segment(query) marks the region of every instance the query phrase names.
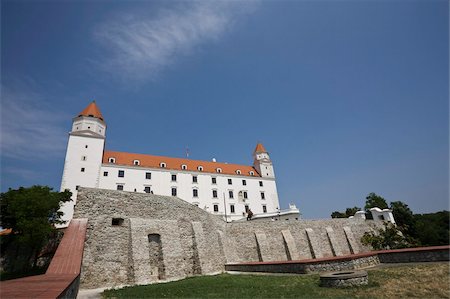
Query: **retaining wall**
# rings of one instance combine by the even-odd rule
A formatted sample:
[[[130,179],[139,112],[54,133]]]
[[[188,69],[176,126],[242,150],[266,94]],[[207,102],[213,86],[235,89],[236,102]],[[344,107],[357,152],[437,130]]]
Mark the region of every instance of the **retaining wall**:
[[[74,217],[88,218],[88,223],[81,275],[81,287],[86,288],[109,287],[123,285],[145,284],[184,278],[189,276],[210,274],[223,272],[227,263],[282,261],[306,259],[317,259],[355,254],[369,250],[359,242],[364,232],[375,229],[380,223],[358,219],[336,219],[311,221],[305,220],[288,222],[278,221],[250,221],[226,223],[220,218],[182,200],[174,197],[100,189],[80,188],[75,209]]]

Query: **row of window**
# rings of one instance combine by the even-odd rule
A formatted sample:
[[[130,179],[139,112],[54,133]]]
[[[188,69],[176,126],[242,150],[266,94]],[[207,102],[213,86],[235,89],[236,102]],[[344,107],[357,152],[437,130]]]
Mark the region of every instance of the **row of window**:
[[[114,157],[110,157],[109,159],[108,157],[108,162],[114,164],[116,163],[116,159]],[[133,160],[133,165],[138,166],[140,166],[140,161],[138,160]],[[167,166],[168,165],[164,162],[161,162],[160,164],[160,168],[166,168]],[[188,169],[187,165],[183,164],[181,166],[182,171],[183,170],[188,170]],[[243,173],[239,169],[234,172],[238,175],[240,175]],[[203,171],[203,166],[198,166],[197,169],[197,171]],[[217,173],[222,173],[222,169],[218,167],[216,170]],[[252,171],[249,171],[249,175],[253,176],[256,174]]]
[[[230,209],[230,213],[233,214],[235,213],[235,205],[233,204],[231,204],[229,205]],[[219,212],[219,206],[218,204],[214,204],[213,207],[213,211],[215,212]],[[266,205],[262,205],[262,207],[263,213],[267,213],[267,209]],[[248,212],[249,208],[246,204],[245,209],[245,211]]]
[[[125,177],[125,171],[123,170],[119,170],[118,173],[118,177]],[[176,182],[177,180],[177,176],[176,174],[172,174],[171,176],[171,180],[172,182]],[[145,174],[145,178],[147,179],[151,179],[151,172],[146,172]],[[193,183],[197,183],[198,181],[198,177],[196,176],[192,176],[192,181]],[[212,184],[217,184],[217,179],[216,177],[212,177]],[[228,185],[232,185],[232,179],[230,178],[228,178]],[[243,186],[247,185],[247,183],[245,179],[242,180],[242,184]],[[104,171],[103,174],[105,177],[109,175],[108,171]],[[259,186],[262,187],[263,187],[263,181],[259,181]],[[85,172],[85,168],[81,168],[81,172]]]
[[[244,199],[248,199],[248,195],[247,191],[240,191],[240,196]],[[172,186],[171,191],[171,195],[173,196],[177,196],[177,188]],[[194,189],[192,190],[193,194],[192,194],[194,198],[198,198],[199,194],[198,189]],[[233,189],[228,191],[229,199],[233,199],[234,197],[234,193]],[[147,193],[153,193],[150,188],[151,187],[148,186],[144,187],[144,192]],[[218,194],[217,190],[212,190],[212,197],[214,198],[218,198]],[[124,190],[124,185],[122,184],[117,184],[117,190]],[[260,192],[261,199],[265,201],[265,194],[264,192]],[[137,189],[133,190],[136,191],[136,190]]]

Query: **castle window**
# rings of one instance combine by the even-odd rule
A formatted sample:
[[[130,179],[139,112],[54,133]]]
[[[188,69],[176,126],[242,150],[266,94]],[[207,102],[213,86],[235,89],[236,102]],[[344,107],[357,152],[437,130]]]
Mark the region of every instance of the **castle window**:
[[[259,186],[262,187],[263,187],[263,181],[259,181]]]
[[[198,171],[203,171],[203,166],[199,166],[197,167]]]
[[[118,186],[117,184],[117,190],[123,190],[124,188],[124,186],[119,184]]]
[[[240,170],[236,170],[236,174],[240,175],[241,173],[241,171]]]
[[[213,207],[214,212],[218,212],[219,211],[219,207],[218,204],[214,204]]]
[[[147,179],[151,179],[151,172],[146,172],[145,177]]]
[[[232,185],[232,179],[228,179],[228,185]]]
[[[82,156],[81,159],[82,161],[86,161],[87,159],[87,157],[86,156]]]
[[[213,198],[217,198],[217,190],[213,190],[212,192],[213,196]]]
[[[85,168],[83,168],[85,167],[81,168],[81,172],[85,172]]]
[[[88,145],[85,145],[85,148],[88,148]]]
[[[229,190],[229,198],[232,199],[234,198],[234,195],[232,190]]]
[[[183,165],[185,164],[181,165],[181,169],[183,170],[187,170],[187,165]]]
[[[172,187],[171,190],[172,197],[173,196],[177,196],[177,188],[176,187]]]
[[[171,177],[171,181],[172,181],[176,182],[177,180],[177,175],[176,174],[172,174]]]
[[[242,185],[245,186],[246,184],[246,180],[242,180]]]
[[[166,168],[166,163],[162,162],[160,164],[161,169],[162,168]]]
[[[108,176],[108,171],[104,171],[103,174],[103,176],[106,176],[104,177]]]
[[[124,219],[122,218],[112,218],[112,226],[122,226],[124,221]]]
[[[138,160],[134,160],[133,163],[135,166],[139,166],[140,165],[140,161]]]
[[[262,205],[262,207],[263,213],[267,213],[267,209],[266,205]]]
[[[150,187],[149,186],[145,186],[147,187],[144,187],[144,192],[146,193],[150,193],[151,191]]]
[[[263,192],[259,193],[261,194],[261,199],[264,200],[265,198],[265,193]]]
[[[254,176],[254,172],[252,171],[251,171],[248,173],[252,176]]]
[[[193,189],[193,197],[198,197],[198,190],[197,189]]]
[[[109,163],[116,163],[116,159],[112,157],[108,158]]]
[[[118,173],[118,177],[124,177],[124,170],[119,170]]]
[[[217,184],[217,181],[215,177],[210,178],[212,179],[212,184]]]
[[[222,171],[222,169],[221,168],[217,168],[216,171],[217,173],[221,173]]]
[[[76,188],[74,189],[79,190],[80,185],[76,185]]]
[[[198,181],[198,180],[197,176],[192,176],[192,181],[193,183],[197,183]]]
[[[234,213],[233,214],[235,213],[235,208],[234,204],[230,204],[230,213]]]
[[[243,194],[243,198],[246,199],[248,198],[247,191],[244,191]]]

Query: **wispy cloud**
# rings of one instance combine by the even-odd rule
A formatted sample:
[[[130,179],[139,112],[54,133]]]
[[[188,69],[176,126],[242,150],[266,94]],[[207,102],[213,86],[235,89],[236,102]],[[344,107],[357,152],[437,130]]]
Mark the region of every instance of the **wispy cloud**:
[[[202,1],[200,2],[180,2],[177,7],[162,9],[155,16],[146,16],[142,14],[123,14],[99,25],[94,34],[96,38],[105,48],[105,55],[100,61],[100,66],[105,70],[119,76],[136,79],[154,79],[156,75],[176,61],[181,56],[189,54],[197,47],[206,42],[210,42],[218,39],[235,24],[238,18],[254,10],[257,1]]]
[[[69,117],[55,110],[47,104],[48,100],[45,95],[23,86],[13,89],[2,86],[2,95],[1,110],[0,147],[2,156],[24,160],[50,158],[64,153],[67,140],[67,133],[64,129],[64,123]]]

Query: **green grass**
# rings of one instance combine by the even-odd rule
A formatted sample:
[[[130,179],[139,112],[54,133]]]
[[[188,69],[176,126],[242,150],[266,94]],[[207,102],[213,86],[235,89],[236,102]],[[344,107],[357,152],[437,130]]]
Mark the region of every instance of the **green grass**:
[[[194,277],[174,282],[133,287],[128,287],[117,290],[106,290],[103,294],[103,298],[412,298],[450,298],[449,289],[449,263],[433,263],[420,265],[370,269],[369,274],[369,285],[355,288],[334,289],[319,287],[319,275],[293,275],[285,276],[263,275],[235,275],[225,274],[213,276]]]

